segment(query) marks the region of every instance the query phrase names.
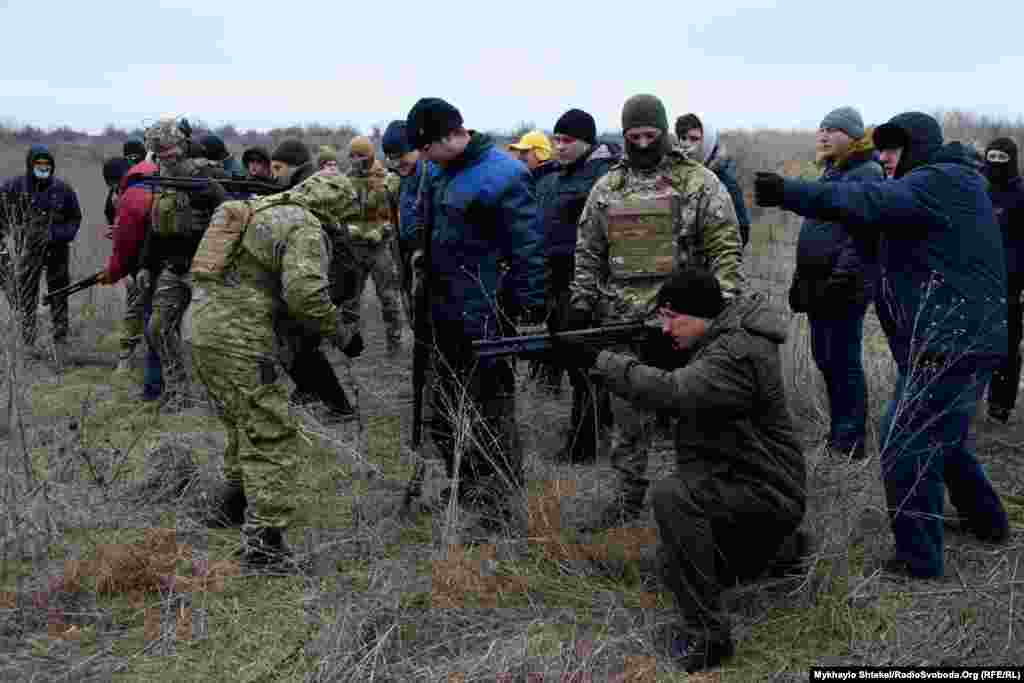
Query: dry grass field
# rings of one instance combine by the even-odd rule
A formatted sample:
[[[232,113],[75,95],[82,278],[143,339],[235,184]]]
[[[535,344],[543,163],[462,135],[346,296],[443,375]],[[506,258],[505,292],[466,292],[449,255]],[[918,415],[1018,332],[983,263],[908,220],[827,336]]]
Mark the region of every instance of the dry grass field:
[[[0,681],[84,681],[531,682],[804,681],[811,665],[1024,665],[1024,575],[1018,574],[1024,539],[1024,421],[998,427],[977,419],[976,451],[1009,508],[1015,532],[1010,543],[996,548],[951,531],[947,534],[946,575],[935,581],[902,582],[868,569],[890,548],[874,429],[892,385],[893,365],[873,315],[867,326],[865,355],[871,400],[870,458],[856,463],[822,457],[827,411],[822,387],[810,357],[805,319],[794,317],[784,350],[790,403],[806,437],[810,503],[804,526],[814,538],[814,552],[801,574],[738,586],[726,595],[738,645],[736,656],[721,670],[687,677],[665,654],[675,608],[656,572],[657,530],[651,515],[631,526],[596,534],[581,532],[610,499],[614,479],[607,459],[582,467],[553,462],[569,413],[568,391],[550,397],[519,372],[518,414],[529,482],[518,498],[519,520],[501,532],[484,532],[473,513],[432,507],[443,484],[443,467],[431,464],[421,507],[404,517],[397,505],[414,462],[408,448],[411,410],[411,354],[388,359],[380,314],[371,287],[364,305],[368,350],[352,363],[332,349],[330,356],[361,412],[358,422],[324,426],[315,412],[303,412],[304,435],[318,446],[318,455],[303,465],[297,494],[300,512],[288,540],[311,568],[305,577],[243,577],[230,557],[239,544],[237,531],[206,530],[198,521],[218,480],[225,438],[217,420],[205,405],[171,413],[137,401],[142,374],[113,375],[121,298],[117,288],[96,288],[72,298],[73,367],[58,375],[49,360],[26,357],[19,351],[6,302],[0,301],[0,413],[13,415],[9,430],[0,436]],[[76,188],[87,217],[73,251],[72,276],[81,277],[102,267],[110,247],[103,236],[101,159],[119,147],[111,142],[106,148],[57,146],[57,171]],[[797,222],[775,211],[759,212],[745,260],[752,287],[779,298],[789,281]],[[0,172],[22,172],[24,147],[0,146]],[[794,135],[757,163],[772,167],[797,156]],[[670,473],[674,457],[670,439],[655,444],[656,477]]]

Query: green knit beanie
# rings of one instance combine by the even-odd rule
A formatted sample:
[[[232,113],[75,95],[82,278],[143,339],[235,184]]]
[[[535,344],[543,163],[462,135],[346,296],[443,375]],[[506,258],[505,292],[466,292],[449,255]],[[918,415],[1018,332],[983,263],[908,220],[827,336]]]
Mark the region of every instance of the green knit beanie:
[[[662,102],[655,96],[647,94],[640,94],[629,98],[623,106],[622,115],[622,128],[623,132],[633,128],[650,126],[659,129],[665,134],[668,130],[668,121],[666,111]]]

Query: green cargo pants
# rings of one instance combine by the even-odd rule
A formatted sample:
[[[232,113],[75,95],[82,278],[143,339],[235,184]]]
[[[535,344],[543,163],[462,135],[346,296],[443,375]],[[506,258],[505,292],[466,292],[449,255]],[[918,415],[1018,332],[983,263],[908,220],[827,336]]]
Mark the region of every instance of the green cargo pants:
[[[247,499],[246,526],[282,528],[289,524],[295,509],[295,491],[299,467],[309,455],[310,446],[300,437],[298,420],[290,411],[285,386],[278,380],[272,363],[230,355],[207,347],[194,347],[192,353],[196,373],[205,386],[227,431],[228,443],[225,459],[225,473],[228,481],[242,485]]]

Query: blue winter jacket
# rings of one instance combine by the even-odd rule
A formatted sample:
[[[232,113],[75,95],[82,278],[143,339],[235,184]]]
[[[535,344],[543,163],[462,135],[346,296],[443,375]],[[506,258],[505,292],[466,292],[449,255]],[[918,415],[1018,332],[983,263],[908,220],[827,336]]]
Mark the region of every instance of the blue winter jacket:
[[[903,128],[910,138],[894,180],[862,183],[824,183],[785,179],[783,207],[805,216],[842,223],[848,230],[866,238],[880,235],[879,254],[881,277],[875,307],[900,371],[905,374],[922,359],[946,363],[973,358],[973,362],[997,363],[1005,356],[1008,343],[1005,262],[1000,234],[984,178],[976,171],[958,142],[943,146],[939,126],[927,115],[913,113],[896,116],[890,123]]]
[[[543,279],[544,264],[536,201],[528,171],[524,165],[497,150],[489,137],[473,132],[469,144],[461,156],[439,171],[430,184],[431,235],[431,313],[438,336],[461,335],[461,339],[438,339],[441,344],[463,344],[468,340],[493,337],[498,335],[496,293],[500,283],[504,296],[504,305],[513,309],[509,314],[527,310],[541,310],[544,302]],[[499,280],[499,260],[507,269]]]
[[[745,204],[744,197],[736,176],[736,165],[734,160],[728,157],[720,158],[712,158],[707,167],[716,175],[726,188],[732,199],[742,240],[744,247],[749,240],[750,220]]]
[[[49,225],[49,241],[68,244],[75,239],[82,220],[82,214],[76,193],[69,184],[56,177],[56,166],[53,156],[45,145],[37,144],[31,146],[26,156],[26,174],[8,179],[0,189],[0,197],[6,209],[0,215],[0,233],[5,232],[11,223],[21,219],[27,213],[33,214]],[[52,172],[48,180],[40,181],[33,176],[33,162],[41,158],[46,158],[51,162]]]
[[[419,247],[419,232],[423,223],[418,204],[417,204],[423,173],[427,173],[429,178],[439,172],[434,164],[421,159],[416,164],[414,171],[408,176],[400,178],[398,205],[399,209],[399,242],[403,254],[411,254],[413,250]]]
[[[877,241],[854,236],[839,223],[806,217],[801,227],[797,247],[796,268],[789,298],[794,311],[824,317],[846,315],[850,308],[862,308],[872,299],[877,273]],[[880,181],[884,179],[882,168],[874,159],[871,144],[863,144],[853,150],[849,157],[836,164],[829,164],[820,178],[820,182],[835,183]]]
[[[577,235],[577,225],[585,203],[593,186],[621,157],[618,147],[601,144],[576,162],[543,177],[537,186],[539,210],[544,232],[544,249],[547,257],[570,257],[574,255]]]

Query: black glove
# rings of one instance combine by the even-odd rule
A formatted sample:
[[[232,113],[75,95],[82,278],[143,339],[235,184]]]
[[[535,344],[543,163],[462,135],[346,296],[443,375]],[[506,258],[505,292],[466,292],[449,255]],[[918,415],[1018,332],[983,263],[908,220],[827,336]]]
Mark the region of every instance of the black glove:
[[[548,318],[548,310],[546,306],[531,308],[524,309],[522,313],[519,317],[519,324],[528,326],[539,325],[545,322]]]
[[[865,289],[863,283],[856,273],[833,273],[825,283],[824,298],[828,306],[838,309],[849,307],[857,307],[863,305],[865,301]]]
[[[755,182],[755,201],[760,206],[767,207],[780,206],[784,198],[784,191],[785,179],[779,174],[768,172],[757,172]]]
[[[577,308],[571,308],[567,317],[565,329],[570,330],[588,329],[594,326],[594,316],[592,312],[588,310]]]
[[[343,349],[343,353],[350,358],[358,357],[364,349],[364,343],[359,331],[356,331],[352,337],[347,346]]]

